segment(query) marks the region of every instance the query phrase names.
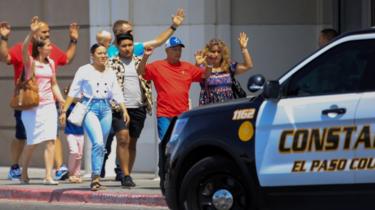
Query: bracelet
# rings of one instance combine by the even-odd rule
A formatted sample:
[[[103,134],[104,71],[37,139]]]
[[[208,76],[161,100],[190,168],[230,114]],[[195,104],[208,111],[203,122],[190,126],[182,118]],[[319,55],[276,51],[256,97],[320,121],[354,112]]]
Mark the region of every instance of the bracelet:
[[[2,36],[0,36],[0,39],[4,41],[8,41],[8,37]]]
[[[70,43],[75,44],[77,44],[78,40],[76,39],[70,39]]]
[[[60,114],[66,114],[66,111],[62,110],[61,112],[60,110]]]
[[[248,49],[247,48],[243,48],[242,47],[241,52],[248,51]]]
[[[170,28],[174,31],[178,30],[177,29],[175,26],[171,25]]]

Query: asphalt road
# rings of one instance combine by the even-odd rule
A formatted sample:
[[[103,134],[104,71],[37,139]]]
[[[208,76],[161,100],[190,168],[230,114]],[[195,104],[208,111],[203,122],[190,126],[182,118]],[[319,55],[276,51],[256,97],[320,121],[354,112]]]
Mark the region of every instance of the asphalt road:
[[[140,206],[120,205],[104,205],[100,204],[96,205],[90,204],[83,204],[61,203],[56,203],[36,202],[22,201],[4,200],[0,200],[0,210],[26,210],[24,209],[31,210],[126,210],[163,210],[168,210],[167,208],[145,207]]]

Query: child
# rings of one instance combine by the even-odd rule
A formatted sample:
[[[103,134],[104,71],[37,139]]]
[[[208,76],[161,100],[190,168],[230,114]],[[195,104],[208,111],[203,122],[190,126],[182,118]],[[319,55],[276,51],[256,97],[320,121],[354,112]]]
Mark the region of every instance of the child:
[[[98,44],[103,46],[108,49],[109,45],[110,45],[112,40],[112,36],[110,32],[103,30],[101,31],[99,31],[96,35],[96,39]]]
[[[82,181],[80,174],[81,163],[83,151],[84,139],[84,132],[82,127],[77,127],[79,126],[74,125],[68,121],[66,121],[65,129],[64,132],[66,135],[69,148],[69,160],[68,164],[69,174],[69,182],[72,183],[81,183]],[[67,117],[69,116],[75,105],[73,102],[67,111]],[[69,87],[64,90],[65,95],[67,95],[69,91]]]

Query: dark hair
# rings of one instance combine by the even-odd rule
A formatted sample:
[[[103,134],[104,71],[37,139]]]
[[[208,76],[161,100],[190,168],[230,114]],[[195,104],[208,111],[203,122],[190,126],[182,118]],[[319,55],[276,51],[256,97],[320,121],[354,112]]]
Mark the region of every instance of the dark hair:
[[[112,29],[115,36],[119,33],[120,27],[121,29],[122,25],[126,24],[130,25],[132,24],[128,21],[124,20],[117,20],[113,25]]]
[[[116,37],[116,42],[118,46],[121,42],[121,41],[125,40],[129,40],[134,41],[133,36],[130,34],[128,33],[124,33],[126,34],[121,34],[117,36]]]
[[[91,54],[95,54],[96,49],[100,47],[102,45],[100,45],[96,43],[94,44],[90,47],[90,52]]]
[[[321,34],[329,41],[333,39],[334,38],[340,34],[334,29],[330,28],[326,28],[326,29],[321,30]]]
[[[38,40],[34,40],[32,43],[32,57],[35,58],[39,56],[39,53],[38,48],[40,47],[44,47],[46,44],[47,43],[46,40],[36,39]]]

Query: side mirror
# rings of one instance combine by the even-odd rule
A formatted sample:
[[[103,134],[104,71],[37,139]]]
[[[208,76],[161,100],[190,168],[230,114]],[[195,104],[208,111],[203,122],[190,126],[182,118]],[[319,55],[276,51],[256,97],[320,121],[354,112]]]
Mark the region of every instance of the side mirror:
[[[263,96],[268,99],[279,99],[280,95],[280,85],[278,81],[269,81],[265,86],[263,93]]]
[[[258,94],[263,92],[266,81],[263,75],[258,74],[251,76],[248,80],[247,87],[249,91],[253,94]]]
[[[268,99],[278,99],[280,94],[280,86],[278,81],[272,81],[266,82],[265,76],[258,74],[250,77],[248,81],[247,86],[248,90],[253,94],[263,94],[264,97]]]

